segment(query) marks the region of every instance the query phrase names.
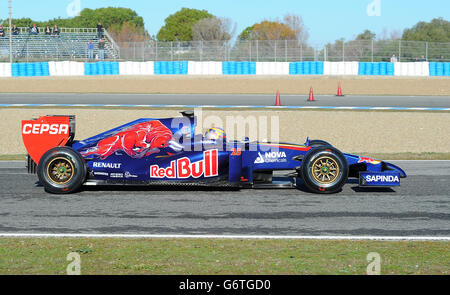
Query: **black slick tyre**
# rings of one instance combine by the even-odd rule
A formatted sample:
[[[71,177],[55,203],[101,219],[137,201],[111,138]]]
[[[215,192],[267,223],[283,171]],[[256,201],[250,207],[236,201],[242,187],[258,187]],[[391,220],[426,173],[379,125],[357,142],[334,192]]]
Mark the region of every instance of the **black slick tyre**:
[[[303,158],[301,167],[299,172],[307,189],[313,193],[324,194],[330,194],[339,192],[348,179],[349,168],[345,156],[336,148],[329,146],[321,146],[313,149]]]
[[[69,194],[78,191],[86,179],[87,169],[84,160],[81,155],[70,147],[56,147],[46,152],[40,160],[37,168],[37,172],[40,183],[44,186],[46,192],[57,194]]]

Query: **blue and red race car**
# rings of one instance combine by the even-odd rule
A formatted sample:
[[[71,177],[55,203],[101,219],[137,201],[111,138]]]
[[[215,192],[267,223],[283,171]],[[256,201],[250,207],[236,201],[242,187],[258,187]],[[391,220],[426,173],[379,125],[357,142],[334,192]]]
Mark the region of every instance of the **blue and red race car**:
[[[63,194],[76,192],[84,185],[150,185],[161,186],[176,185],[247,188],[294,188],[304,185],[310,192],[326,194],[339,192],[350,177],[359,178],[359,185],[363,187],[379,187],[400,186],[400,178],[405,178],[406,174],[402,169],[390,163],[361,156],[343,153],[325,141],[307,139],[306,143],[300,144],[239,141],[227,140],[224,132],[218,128],[213,128],[205,135],[195,134],[196,118],[193,112],[186,111],[181,117],[164,119],[140,119],[81,141],[74,140],[75,132],[75,116],[46,116],[31,120],[22,121],[22,130],[23,140],[28,153],[28,172],[38,174],[39,180],[47,192]]]

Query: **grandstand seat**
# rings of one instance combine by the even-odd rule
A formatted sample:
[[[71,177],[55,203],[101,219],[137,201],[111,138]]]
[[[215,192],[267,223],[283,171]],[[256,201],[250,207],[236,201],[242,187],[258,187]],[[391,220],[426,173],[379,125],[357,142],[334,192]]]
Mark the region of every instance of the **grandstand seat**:
[[[50,36],[42,34],[38,35],[21,34],[13,36],[12,52],[15,61],[51,60],[68,60],[87,59],[88,56],[87,45],[91,39],[95,44],[94,55],[98,54],[98,41],[96,33],[82,32],[67,32],[62,33],[58,36]],[[0,39],[0,58],[6,59],[9,55],[10,44],[9,43],[9,37],[4,37]],[[106,38],[105,55],[105,59],[118,59],[118,54],[113,48],[110,41]]]

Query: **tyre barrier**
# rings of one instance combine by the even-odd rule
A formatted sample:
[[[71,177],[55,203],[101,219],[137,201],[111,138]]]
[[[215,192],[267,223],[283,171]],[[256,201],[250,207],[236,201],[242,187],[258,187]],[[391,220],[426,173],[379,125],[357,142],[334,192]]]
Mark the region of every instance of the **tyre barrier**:
[[[358,75],[359,73],[359,63],[357,62],[324,62],[324,75]]]
[[[119,70],[119,63],[117,62],[101,61],[103,62],[91,63],[85,63],[84,66],[84,75],[88,76],[103,75],[119,75],[120,71]]]
[[[292,75],[323,75],[324,73],[324,62],[318,61],[316,62],[291,62],[289,66],[289,74]]]
[[[394,76],[395,69],[394,64],[395,63],[381,62],[372,63],[370,62],[359,62],[358,69],[358,75],[379,76]]]
[[[222,75],[223,73],[223,63],[221,62],[203,62],[189,61],[188,64],[188,75]]]
[[[50,76],[81,76],[85,75],[85,63],[80,62],[68,61],[64,61],[62,62],[49,62],[49,70]]]
[[[429,62],[396,62],[398,63],[394,63],[394,70],[395,76],[430,76],[430,69]]]
[[[416,76],[420,77],[433,76],[450,76],[450,63],[436,62],[398,62],[394,63],[386,62],[323,62],[319,61],[313,62],[308,61],[302,62],[259,62],[243,61],[237,62],[233,61],[221,62],[174,61],[122,62],[101,61],[97,62],[80,62],[70,61],[52,62],[24,63],[0,63],[0,77],[23,77],[46,76],[77,76],[116,75],[332,75],[339,75],[388,76]]]
[[[430,76],[450,76],[450,63],[448,62],[430,62],[429,65],[429,71]]]
[[[21,77],[44,76],[50,76],[49,69],[49,62],[42,62],[40,63],[21,63],[5,64],[10,66],[10,72],[6,67],[8,66],[2,66],[1,72],[1,76],[5,77],[9,72],[12,77]]]
[[[290,63],[288,62],[259,62],[257,63],[256,64],[256,75],[289,75],[290,71]]]
[[[12,67],[11,63],[0,63],[0,77],[12,77]],[[16,73],[17,75],[17,72]]]
[[[152,61],[148,62],[122,62],[118,63],[118,68],[117,70],[120,75],[154,75],[154,63],[155,62]],[[113,66],[114,68],[114,63]]]
[[[223,67],[222,74],[225,75],[256,75],[257,69],[257,63],[255,62],[243,61],[239,62],[231,61],[226,61],[228,62],[223,62]]]
[[[154,74],[157,75],[187,75],[188,73],[188,61],[157,61],[155,62],[154,63]]]

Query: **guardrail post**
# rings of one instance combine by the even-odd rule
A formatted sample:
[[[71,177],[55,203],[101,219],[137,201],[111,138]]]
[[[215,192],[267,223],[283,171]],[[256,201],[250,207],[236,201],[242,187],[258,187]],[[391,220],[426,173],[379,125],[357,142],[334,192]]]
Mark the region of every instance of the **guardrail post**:
[[[371,60],[373,64],[374,61],[374,41],[372,38],[371,45]]]
[[[201,45],[200,56],[200,61],[202,61],[203,57],[203,41],[200,41]]]
[[[288,52],[287,45],[287,43],[288,45],[287,40],[285,40],[285,62],[287,62],[287,58]]]
[[[259,62],[259,43],[257,39],[256,42],[256,61]]]
[[[275,39],[274,53],[275,58],[275,62],[277,62],[277,42]]]
[[[300,47],[300,61],[303,61],[303,45],[301,42]]]

